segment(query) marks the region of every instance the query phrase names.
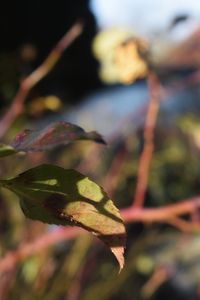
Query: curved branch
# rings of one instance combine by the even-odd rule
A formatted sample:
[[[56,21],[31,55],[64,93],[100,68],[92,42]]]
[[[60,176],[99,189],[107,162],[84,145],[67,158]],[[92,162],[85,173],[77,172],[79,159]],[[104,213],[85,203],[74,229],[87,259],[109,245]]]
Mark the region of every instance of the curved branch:
[[[142,207],[144,203],[146,191],[147,189],[150,166],[154,150],[154,133],[158,116],[160,104],[161,88],[161,84],[159,79],[157,75],[152,71],[150,71],[148,77],[148,81],[150,98],[146,116],[145,120],[144,131],[144,145],[139,161],[138,172],[138,176],[137,180],[135,193],[133,199],[133,207]]]
[[[135,222],[142,222],[146,223],[151,222],[167,222],[177,217],[183,216],[184,215],[189,214],[200,208],[200,197],[195,197],[193,198],[184,200],[178,203],[172,204],[157,208],[134,208],[132,207],[121,210],[121,213],[126,223]]]
[[[194,197],[194,198],[183,200],[182,202],[161,207],[157,208],[137,208],[131,207],[120,210],[125,222],[125,223],[138,222],[148,223],[151,222],[162,222],[169,223],[177,227],[177,218],[187,214],[189,214],[200,208],[200,197]],[[83,234],[85,231],[77,227],[61,227],[56,230],[48,232],[39,237],[35,240],[28,243],[22,245],[17,249],[13,251],[9,251],[4,257],[0,259],[0,273],[3,273],[13,269],[18,263],[26,258],[60,242],[63,241],[75,238],[78,234]],[[200,229],[198,226],[194,226],[195,229]],[[187,224],[187,230],[189,225]]]
[[[0,273],[6,272],[14,268],[19,262],[32,255],[42,251],[53,245],[54,245],[59,242],[72,239],[85,231],[77,227],[60,227],[59,229],[52,231],[46,233],[42,235],[35,240],[28,243],[22,245],[17,249],[13,251],[9,251],[4,257],[0,259]]]
[[[72,27],[62,38],[53,49],[43,63],[34,71],[21,82],[19,89],[10,107],[7,112],[4,116],[0,121],[0,137],[3,137],[12,124],[16,119],[23,111],[24,107],[24,103],[29,92],[35,85],[51,71],[56,64],[67,47],[69,47],[72,43],[81,33],[83,29],[82,23],[78,22],[72,26]]]

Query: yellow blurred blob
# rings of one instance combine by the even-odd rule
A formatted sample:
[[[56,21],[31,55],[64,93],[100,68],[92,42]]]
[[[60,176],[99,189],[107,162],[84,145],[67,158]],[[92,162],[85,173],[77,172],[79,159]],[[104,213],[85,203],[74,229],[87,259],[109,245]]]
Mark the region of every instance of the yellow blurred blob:
[[[22,59],[23,60],[27,62],[33,61],[37,58],[38,52],[38,51],[35,45],[31,44],[25,44],[21,47],[20,51],[20,55]]]
[[[121,82],[125,84],[129,84],[140,78],[143,78],[147,76],[148,71],[148,67],[146,62],[145,61],[141,56],[139,52],[140,46],[140,45],[139,41],[132,39],[131,40],[126,42],[122,44],[117,47],[115,55],[116,63],[118,70],[120,83]]]
[[[61,101],[58,97],[53,95],[48,95],[50,96],[35,98],[37,99],[32,100],[28,107],[28,111],[31,115],[38,116],[45,112],[47,110],[54,112],[55,112],[59,111],[62,107],[62,103]]]
[[[146,52],[148,47],[146,42],[138,38],[134,38],[135,34],[131,31],[126,30],[119,28],[113,28],[105,31],[100,32],[95,38],[93,44],[93,51],[97,59],[101,62],[100,75],[102,80],[108,83],[113,83],[120,82],[126,84],[133,83],[136,79],[144,77],[147,75],[148,69],[147,65],[145,61],[141,56],[141,53]]]

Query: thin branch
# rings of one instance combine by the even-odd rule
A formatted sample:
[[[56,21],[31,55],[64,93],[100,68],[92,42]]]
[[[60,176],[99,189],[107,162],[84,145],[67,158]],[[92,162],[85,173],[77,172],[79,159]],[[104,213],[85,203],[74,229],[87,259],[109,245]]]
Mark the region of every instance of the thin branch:
[[[142,207],[144,203],[146,191],[147,189],[150,165],[152,159],[154,148],[154,134],[160,103],[160,97],[161,85],[159,80],[157,76],[154,72],[150,72],[148,78],[149,90],[150,96],[150,100],[145,121],[144,130],[144,146],[139,160],[138,175],[134,197],[133,202],[133,207]]]
[[[53,49],[43,63],[34,71],[21,82],[19,89],[10,107],[7,112],[1,120],[0,123],[0,137],[3,137],[12,124],[16,119],[23,111],[24,107],[24,103],[28,94],[33,87],[52,70],[62,55],[66,48],[70,46],[73,42],[81,33],[83,29],[83,25],[79,22],[78,22],[72,26],[72,27],[62,38]]]
[[[44,234],[35,240],[28,243],[22,245],[16,250],[7,252],[7,254],[1,259],[0,260],[0,273],[6,272],[14,268],[19,262],[32,255],[42,251],[47,248],[58,243],[59,242],[72,239],[79,235],[80,234],[84,233],[85,231],[77,227],[62,227],[57,230],[51,231]]]
[[[155,208],[137,208],[131,207],[121,210],[121,214],[124,219],[125,223],[138,222],[148,223],[152,222],[157,223],[169,223],[177,227],[177,218],[190,213],[200,208],[200,197],[194,197],[196,198],[187,199],[179,203],[168,205],[163,207]],[[59,242],[75,238],[78,234],[82,234],[86,231],[76,227],[61,227],[56,230],[46,233],[35,240],[28,243],[22,245],[17,249],[13,251],[9,251],[4,257],[0,259],[0,273],[3,273],[13,269],[18,263],[28,257],[52,246]]]
[[[148,299],[153,296],[153,295],[160,286],[164,283],[173,275],[174,271],[175,270],[171,270],[169,267],[165,266],[160,266],[155,269],[155,270],[148,281],[145,284],[142,288],[141,291],[142,298],[147,299]]]
[[[118,151],[114,157],[110,167],[105,177],[103,185],[109,196],[112,197],[114,192],[115,191],[120,178],[121,172],[124,165],[125,160],[127,156],[128,152],[126,148],[127,147],[123,145],[121,149]]]
[[[196,232],[200,232],[200,224],[192,222],[193,221],[187,221],[181,218],[175,217],[177,218],[170,219],[167,223],[175,227],[183,232],[187,233]]]
[[[121,213],[126,223],[135,222],[142,222],[146,223],[157,222],[162,222],[160,223],[172,221],[174,218],[182,216],[188,214],[190,214],[199,208],[200,208],[200,197],[195,197],[193,198],[184,200],[178,203],[172,204],[157,208],[148,208],[132,207],[126,208],[121,210]]]

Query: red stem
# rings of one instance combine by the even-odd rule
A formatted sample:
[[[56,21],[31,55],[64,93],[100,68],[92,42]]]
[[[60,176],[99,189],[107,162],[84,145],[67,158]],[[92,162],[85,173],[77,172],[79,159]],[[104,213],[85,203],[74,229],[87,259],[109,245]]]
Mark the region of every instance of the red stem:
[[[154,134],[160,103],[160,95],[161,85],[159,80],[157,76],[154,72],[150,72],[148,78],[149,90],[150,96],[150,100],[145,121],[144,130],[144,146],[139,160],[138,175],[135,192],[133,200],[133,207],[142,207],[144,203],[146,191],[147,189],[150,166],[153,154],[154,148]]]
[[[141,222],[145,223],[154,222],[163,222],[170,223],[176,226],[177,218],[184,215],[189,214],[193,212],[198,208],[200,208],[200,197],[195,197],[193,198],[184,200],[179,203],[168,205],[163,207],[155,208],[136,208],[132,207],[126,208],[121,210],[121,214],[124,219],[125,223],[136,222]],[[52,246],[59,242],[75,238],[78,234],[82,234],[86,231],[76,227],[60,227],[59,229],[46,233],[35,240],[28,243],[22,245],[14,251],[9,251],[4,257],[0,259],[0,272],[2,273],[8,271],[12,269],[21,261],[28,257]],[[195,229],[199,229],[196,226]],[[192,230],[192,223],[191,228]]]
[[[168,222],[168,221],[180,216],[194,212],[196,209],[200,207],[200,197],[195,197],[193,198],[184,200],[179,203],[163,206],[165,207],[153,208],[131,207],[123,209],[121,213],[126,223],[135,222],[145,222],[143,223],[152,222]]]
[[[85,231],[77,227],[62,227],[57,230],[52,231],[44,234],[35,240],[31,242],[22,245],[16,250],[7,252],[7,254],[1,259],[0,260],[0,272],[2,273],[6,271],[8,271],[14,268],[17,263],[34,254],[40,252],[45,249],[57,243],[62,241],[71,239],[84,232]]]
[[[122,146],[122,148],[118,151],[114,157],[108,172],[107,171],[107,175],[105,177],[103,185],[109,196],[112,198],[114,191],[115,191],[120,178],[121,172],[126,158],[128,153],[126,146]]]

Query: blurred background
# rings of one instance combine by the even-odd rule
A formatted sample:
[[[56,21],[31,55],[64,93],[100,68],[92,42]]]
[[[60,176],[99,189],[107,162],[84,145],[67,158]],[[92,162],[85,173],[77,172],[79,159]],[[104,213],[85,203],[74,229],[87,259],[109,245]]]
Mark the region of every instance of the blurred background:
[[[64,120],[81,126],[87,130],[96,130],[102,134],[108,143],[107,148],[87,142],[79,142],[44,153],[30,153],[25,156],[21,154],[8,158],[1,159],[0,170],[1,177],[13,176],[31,167],[46,162],[56,164],[66,168],[74,168],[89,176],[104,187],[119,208],[131,206],[136,184],[139,158],[144,144],[143,135],[145,116],[150,94],[147,79],[149,65],[158,76],[162,86],[158,122],[155,132],[155,149],[149,176],[149,182],[145,202],[145,207],[159,207],[189,199],[200,194],[200,3],[196,0],[185,1],[181,0],[98,0],[38,1],[25,1],[15,2],[8,0],[1,3],[0,18],[0,111],[2,117],[10,106],[20,86],[20,82],[41,64],[55,45],[77,20],[82,20],[84,24],[83,32],[63,54],[56,66],[28,94],[23,112],[9,129],[1,142],[9,142],[17,133],[25,128],[37,129],[57,120]],[[166,300],[171,299],[200,300],[200,239],[199,230],[194,231],[163,224],[150,224],[134,223],[127,225],[128,238],[127,243],[125,268],[119,276],[116,261],[106,248],[88,235],[81,235],[75,239],[64,241],[23,259],[11,269],[0,273],[0,299],[93,300]],[[57,227],[31,221],[25,218],[19,207],[17,199],[12,193],[2,189],[0,196],[0,256],[4,257],[7,253],[57,229]],[[199,225],[199,211],[191,219]],[[190,222],[190,217],[184,218]]]

